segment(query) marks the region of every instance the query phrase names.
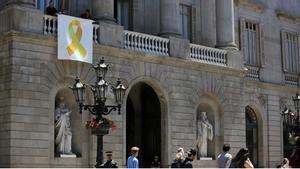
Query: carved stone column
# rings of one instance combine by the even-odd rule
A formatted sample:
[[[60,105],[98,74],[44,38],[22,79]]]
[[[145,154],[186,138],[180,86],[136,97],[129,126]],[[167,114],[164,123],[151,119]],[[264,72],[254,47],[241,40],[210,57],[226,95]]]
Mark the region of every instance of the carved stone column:
[[[174,36],[180,36],[179,23],[180,14],[179,13],[179,0],[160,0],[160,35],[165,37]]]
[[[217,42],[216,47],[221,48],[229,48],[237,50],[237,46],[235,42],[234,20],[234,4],[233,0],[216,0],[216,30],[217,34],[216,38]]]
[[[116,21],[114,17],[114,0],[92,0],[92,12],[94,20],[99,21],[101,21],[109,23],[115,23]]]

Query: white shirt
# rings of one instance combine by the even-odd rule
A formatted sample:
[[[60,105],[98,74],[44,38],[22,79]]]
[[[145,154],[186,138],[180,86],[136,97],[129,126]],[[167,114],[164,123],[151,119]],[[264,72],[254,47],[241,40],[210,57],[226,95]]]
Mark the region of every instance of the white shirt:
[[[231,164],[232,156],[232,155],[227,152],[224,152],[220,154],[217,159],[219,169],[220,168],[229,168],[230,164]]]

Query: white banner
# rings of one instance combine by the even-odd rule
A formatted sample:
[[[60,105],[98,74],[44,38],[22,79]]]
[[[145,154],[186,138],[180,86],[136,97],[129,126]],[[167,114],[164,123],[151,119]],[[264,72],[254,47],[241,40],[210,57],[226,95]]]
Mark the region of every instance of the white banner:
[[[92,63],[93,45],[93,29],[92,20],[83,19],[65,15],[58,15],[58,59],[63,60],[74,60],[83,62]]]

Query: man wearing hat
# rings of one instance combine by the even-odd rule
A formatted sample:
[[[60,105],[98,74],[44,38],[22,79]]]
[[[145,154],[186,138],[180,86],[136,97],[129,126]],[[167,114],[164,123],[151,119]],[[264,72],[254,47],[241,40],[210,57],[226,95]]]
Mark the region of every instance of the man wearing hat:
[[[103,165],[102,163],[101,168],[118,168],[117,163],[113,160],[112,159],[112,151],[106,151],[106,154],[107,160]]]
[[[195,158],[196,157],[196,153],[197,153],[195,149],[189,149],[191,150],[187,152],[188,154],[188,155],[185,159],[182,165],[182,168],[193,168],[192,162]]]
[[[129,158],[128,156],[127,164],[127,168],[139,168],[139,162],[137,158],[139,152],[139,148],[137,147],[132,147],[131,150],[131,154],[132,154]]]

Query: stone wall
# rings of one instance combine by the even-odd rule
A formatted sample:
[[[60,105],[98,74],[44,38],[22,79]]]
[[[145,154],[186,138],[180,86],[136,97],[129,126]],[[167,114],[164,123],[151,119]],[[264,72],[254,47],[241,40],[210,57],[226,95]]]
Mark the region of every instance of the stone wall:
[[[164,142],[166,152],[164,161],[165,165],[169,164],[173,157],[176,147],[181,146],[185,148],[195,147],[196,131],[196,116],[197,106],[203,102],[211,102],[218,112],[220,121],[224,121],[224,131],[219,131],[219,137],[226,142],[230,143],[235,150],[245,145],[238,140],[243,134],[243,107],[239,106],[243,89],[243,84],[240,71],[231,68],[212,66],[174,58],[149,55],[116,48],[97,45],[94,51],[95,61],[103,56],[107,61],[113,65],[112,69],[108,76],[111,81],[111,77],[121,77],[130,87],[140,81],[147,83],[154,88],[160,98],[165,101],[166,111],[163,120],[166,121],[163,131],[166,135]],[[12,32],[3,37],[9,41],[1,41],[3,46],[7,46],[12,66],[9,70],[12,71],[10,81],[11,97],[8,107],[11,112],[9,115],[11,120],[3,120],[12,128],[6,129],[10,134],[10,167],[31,167],[44,166],[59,167],[66,166],[73,167],[77,166],[86,167],[93,165],[95,157],[95,141],[88,133],[82,141],[82,157],[74,159],[63,159],[55,158],[53,146],[54,128],[53,118],[55,97],[57,92],[64,87],[71,85],[75,76],[81,77],[85,82],[90,83],[94,80],[94,74],[90,69],[90,65],[72,61],[58,61],[56,57],[56,38],[34,35],[27,35],[22,33]],[[122,115],[112,114],[111,116],[117,123],[118,128],[117,132],[104,137],[104,144],[105,150],[113,150],[115,158],[119,164],[124,164],[126,158],[124,146],[126,114],[124,106]],[[234,126],[227,122],[234,121]],[[9,98],[4,94],[4,100]],[[5,106],[5,101],[1,105]],[[7,53],[3,55],[8,57]],[[87,119],[87,116],[81,118]]]
[[[130,88],[138,82],[144,82],[153,88],[164,107],[163,116],[163,161],[164,166],[170,163],[178,146],[188,149],[195,146],[196,132],[196,114],[199,107],[206,105],[210,107],[220,126],[216,132],[215,155],[219,152],[223,143],[231,143],[233,155],[242,147],[246,147],[245,120],[245,107],[250,106],[255,112],[258,119],[259,151],[259,167],[274,167],[281,162],[283,148],[280,113],[282,109],[282,98],[289,99],[299,88],[284,85],[283,74],[281,69],[280,30],[286,28],[300,32],[297,23],[289,19],[291,15],[287,12],[281,20],[276,13],[276,8],[285,11],[290,9],[292,16],[298,15],[293,6],[299,6],[298,2],[294,1],[284,4],[279,1],[252,1],[244,0],[237,3],[235,16],[237,41],[239,41],[239,18],[244,17],[261,22],[264,30],[264,52],[265,64],[260,73],[261,81],[253,81],[244,79],[244,72],[239,60],[241,56],[239,52],[228,51],[229,67],[209,65],[190,61],[182,56],[176,56],[181,52],[186,53],[190,49],[182,50],[187,42],[177,43],[182,47],[171,51],[173,57],[154,55],[122,49],[122,28],[106,24],[101,22],[100,43],[107,45],[94,45],[94,63],[102,56],[113,65],[107,79],[113,81],[117,77],[121,77]],[[0,12],[1,21],[0,32],[0,148],[0,167],[90,167],[94,165],[96,153],[96,140],[88,131],[77,126],[76,131],[82,134],[82,138],[75,139],[74,144],[83,143],[75,146],[80,149],[81,157],[74,159],[64,159],[54,157],[54,111],[55,99],[57,92],[72,84],[75,76],[79,76],[87,83],[91,83],[95,80],[95,76],[89,64],[70,61],[57,61],[57,37],[42,36],[42,15],[39,11],[16,6],[9,6]],[[122,115],[111,114],[112,119],[116,121],[118,128],[116,132],[104,137],[104,151],[109,150],[114,151],[114,156],[119,165],[124,165],[126,158],[126,105],[122,106]],[[197,9],[201,8],[196,14],[212,19],[204,19],[195,26],[202,28],[196,31],[197,42],[210,46],[214,46],[215,42],[214,5],[214,1],[209,2],[203,1],[195,3]],[[73,107],[74,120],[78,126],[90,117],[85,112],[81,118],[76,109],[76,104],[72,98],[68,98]],[[134,27],[138,31],[156,34],[159,29],[157,25],[150,30],[145,28],[142,22],[137,22]],[[110,28],[119,30],[113,37],[109,34],[103,35]],[[139,2],[133,9],[141,12],[144,1]],[[20,23],[17,18],[23,10],[28,12]],[[11,14],[17,14],[10,20],[5,19]],[[175,38],[171,38],[171,42],[179,42]],[[113,103],[113,99],[109,98],[108,103]],[[152,17],[151,22],[159,22]],[[148,10],[146,16],[154,9]],[[203,10],[202,7],[211,6]]]

